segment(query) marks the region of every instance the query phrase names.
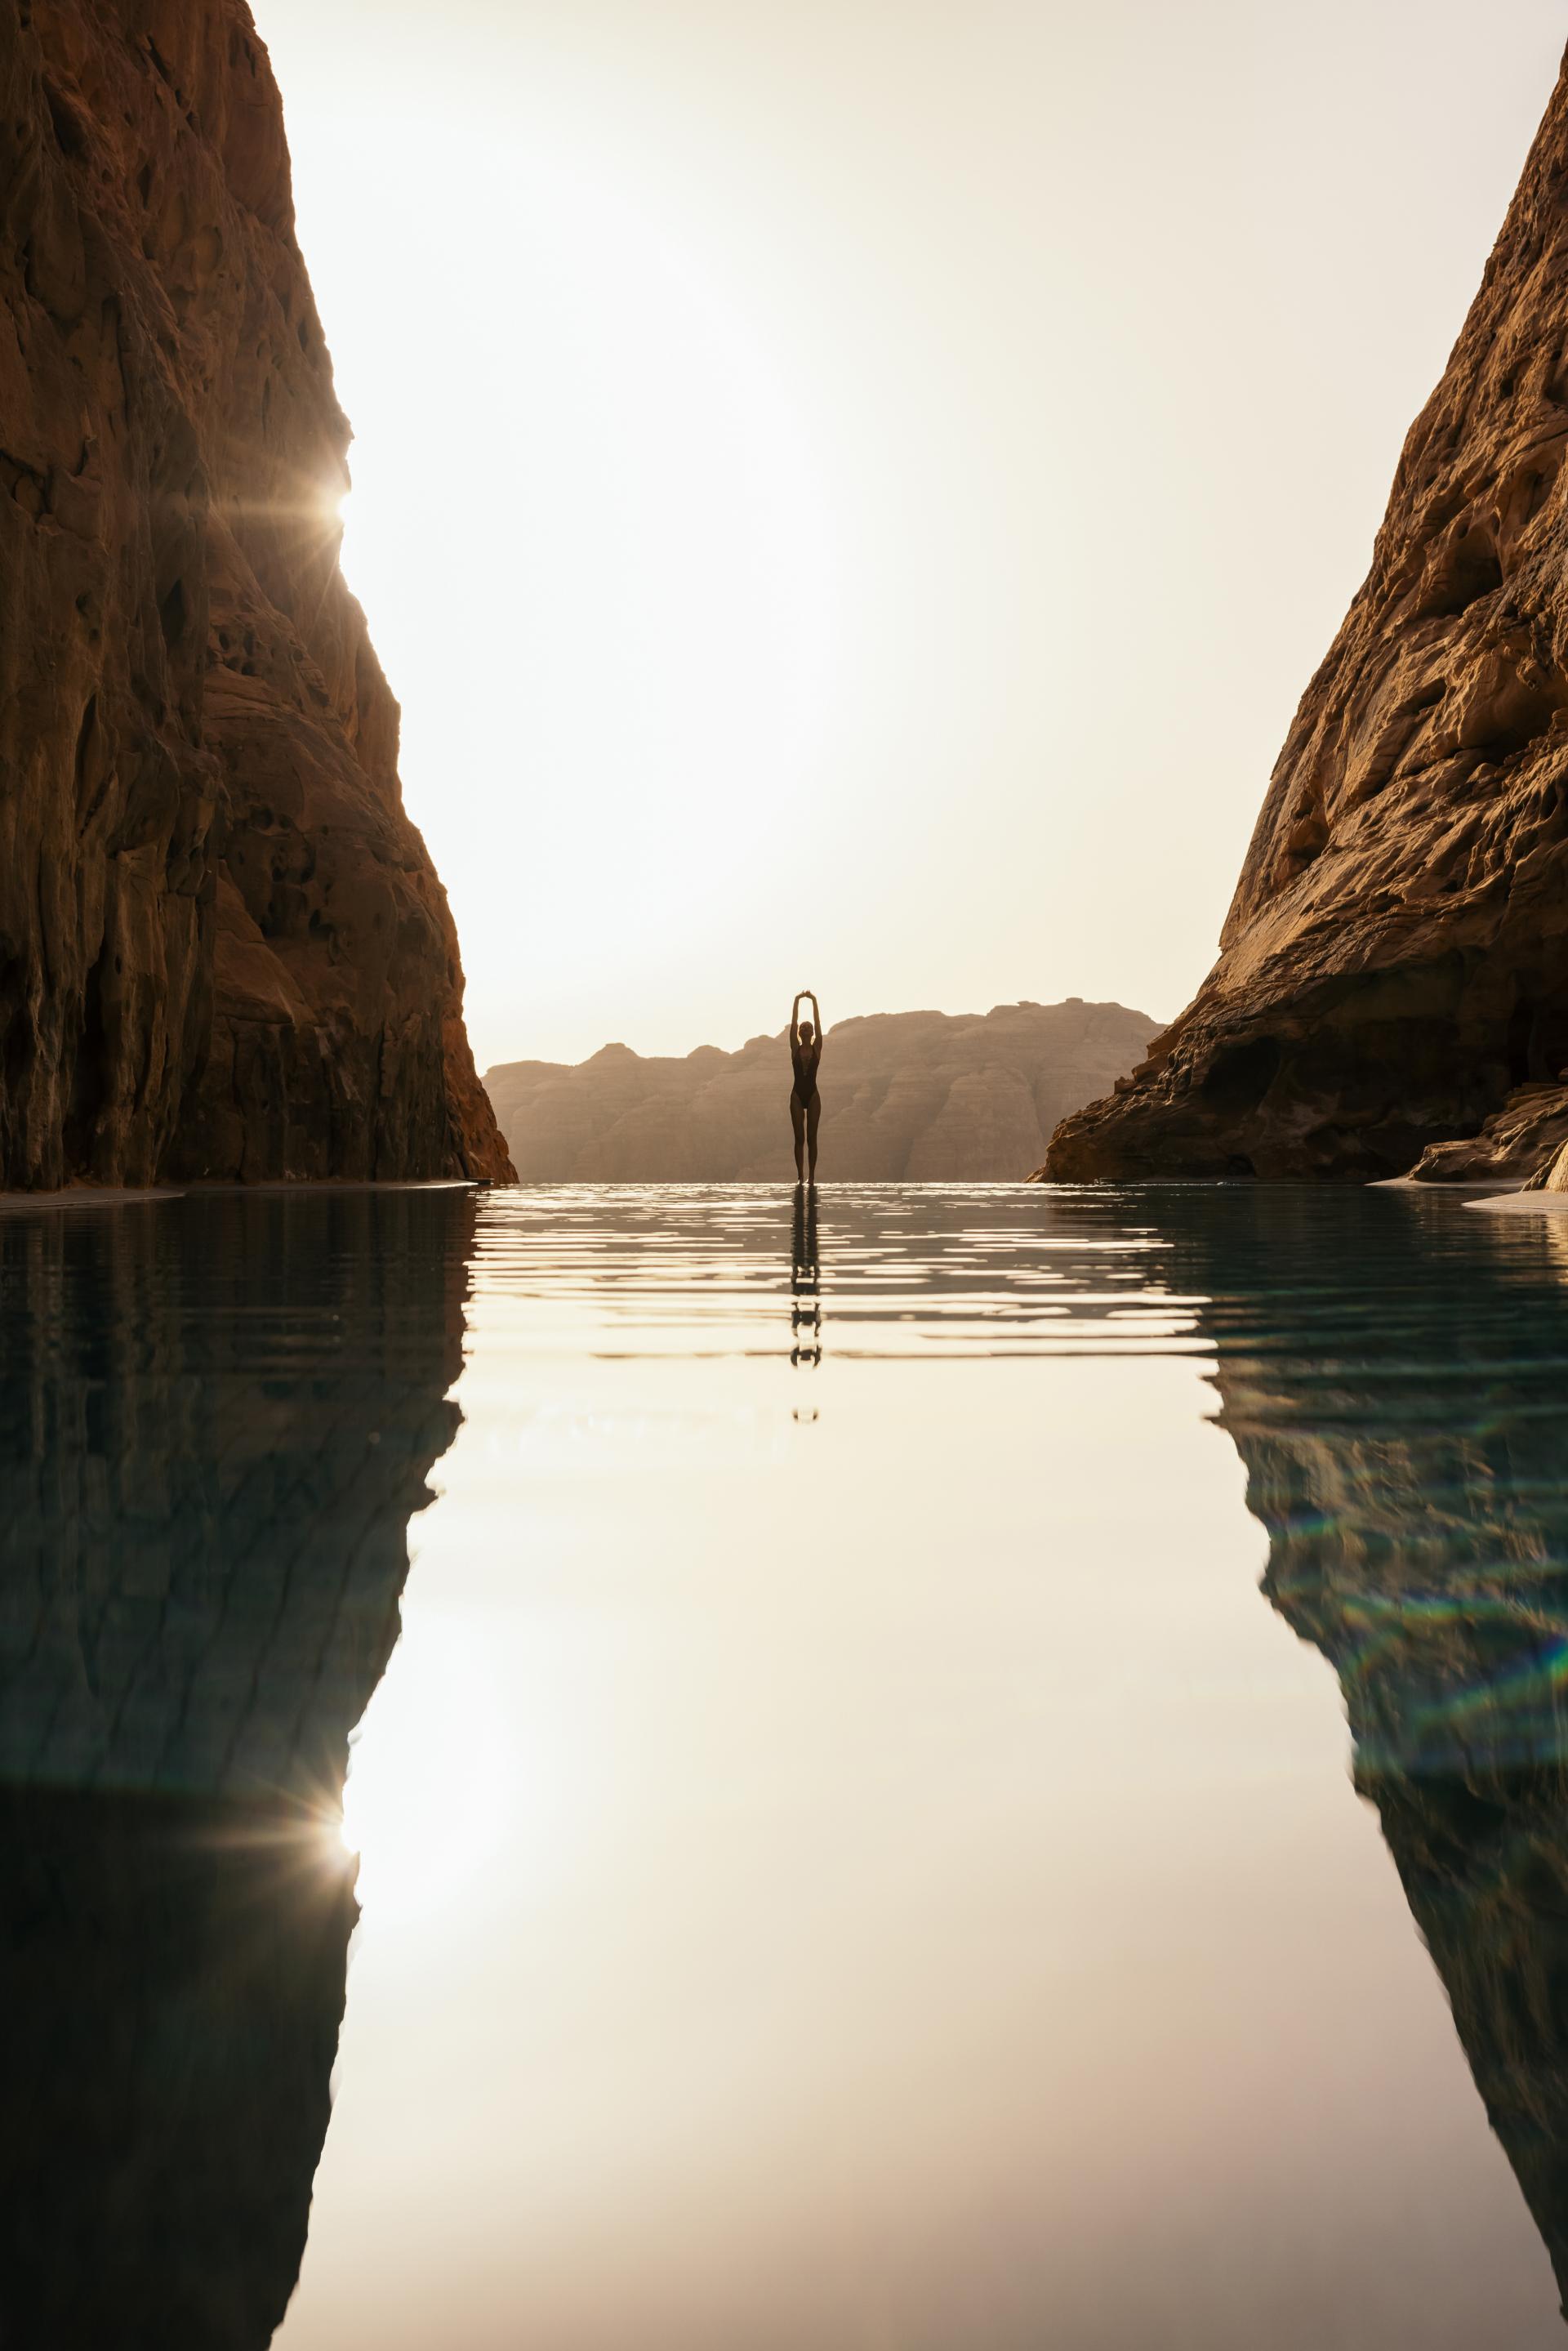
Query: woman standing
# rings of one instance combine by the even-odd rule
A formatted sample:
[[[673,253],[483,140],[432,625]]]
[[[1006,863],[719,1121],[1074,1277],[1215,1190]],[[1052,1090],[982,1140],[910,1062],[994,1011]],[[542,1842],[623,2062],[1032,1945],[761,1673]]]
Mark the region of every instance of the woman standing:
[[[820,1010],[814,992],[806,990],[796,993],[792,1010],[790,1039],[794,1079],[790,1101],[797,1183],[806,1180],[805,1153],[809,1150],[809,1179],[814,1186],[817,1155],[817,1135],[822,1106],[816,1082],[823,1041]],[[802,1022],[799,1018],[802,1000],[810,1001],[815,1019]]]

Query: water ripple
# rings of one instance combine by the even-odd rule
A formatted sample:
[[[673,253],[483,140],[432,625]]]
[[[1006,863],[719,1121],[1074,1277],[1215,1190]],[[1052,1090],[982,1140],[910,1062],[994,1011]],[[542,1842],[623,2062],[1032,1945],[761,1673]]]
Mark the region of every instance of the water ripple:
[[[544,1343],[552,1329],[598,1353],[799,1354],[801,1322],[810,1319],[814,1348],[846,1358],[1187,1352],[1203,1345],[1195,1332],[1195,1301],[1168,1282],[1169,1244],[1137,1224],[1073,1214],[1068,1196],[1029,1186],[830,1186],[819,1192],[814,1211],[785,1186],[536,1186],[491,1195],[481,1211],[475,1265],[475,1310],[533,1308],[529,1327]]]

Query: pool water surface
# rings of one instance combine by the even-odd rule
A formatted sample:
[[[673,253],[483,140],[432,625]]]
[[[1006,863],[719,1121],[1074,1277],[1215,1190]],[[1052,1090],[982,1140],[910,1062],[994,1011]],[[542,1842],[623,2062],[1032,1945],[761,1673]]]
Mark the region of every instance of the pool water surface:
[[[264,1194],[11,1207],[1,1217],[0,1970],[9,2021],[4,2263],[17,2343],[282,2344],[289,2351],[1542,2351],[1564,2339],[1552,2259],[1568,2267],[1568,1228],[1407,1189],[947,1187],[731,1186]]]

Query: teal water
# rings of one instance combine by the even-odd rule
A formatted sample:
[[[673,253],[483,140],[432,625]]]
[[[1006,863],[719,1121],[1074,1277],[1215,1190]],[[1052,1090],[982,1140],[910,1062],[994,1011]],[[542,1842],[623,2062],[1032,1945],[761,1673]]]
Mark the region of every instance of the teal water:
[[[740,1186],[213,1196],[0,1212],[0,1991],[7,2016],[0,2340],[23,2346],[547,2346],[547,2351],[1525,2351],[1562,2341],[1568,2230],[1568,1226],[1406,1191],[825,1187],[813,1217],[785,1190]]]

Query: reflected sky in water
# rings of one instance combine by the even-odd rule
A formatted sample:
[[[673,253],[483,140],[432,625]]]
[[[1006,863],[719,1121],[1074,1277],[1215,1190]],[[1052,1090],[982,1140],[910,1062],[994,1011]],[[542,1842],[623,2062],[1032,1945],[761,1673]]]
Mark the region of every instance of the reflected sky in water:
[[[486,1273],[532,1309],[541,1339],[552,1324],[542,1309],[557,1306],[566,1343],[576,1349],[597,1326],[604,1352],[764,1353],[775,1352],[781,1238],[789,1250],[792,1279],[806,1288],[826,1248],[836,1357],[980,1353],[1156,1346],[1166,1352],[1194,1331],[1193,1302],[1170,1293],[1170,1245],[1147,1223],[1104,1224],[1086,1217],[1069,1232],[1042,1217],[1033,1188],[869,1186],[836,1186],[813,1196],[763,1186],[553,1186],[507,1195],[484,1223]]]
[[[815,1207],[772,1187],[582,1189],[187,1201],[0,1217],[7,1537],[0,1705],[7,1786],[5,1991],[49,2189],[6,2225],[65,2260],[73,2233],[194,2343],[265,2343],[297,2351],[538,2343],[555,2351],[1450,2351],[1557,2345],[1568,2178],[1568,1813],[1559,1715],[1568,1631],[1568,1265],[1563,1228],[1405,1193],[825,1187]]]

